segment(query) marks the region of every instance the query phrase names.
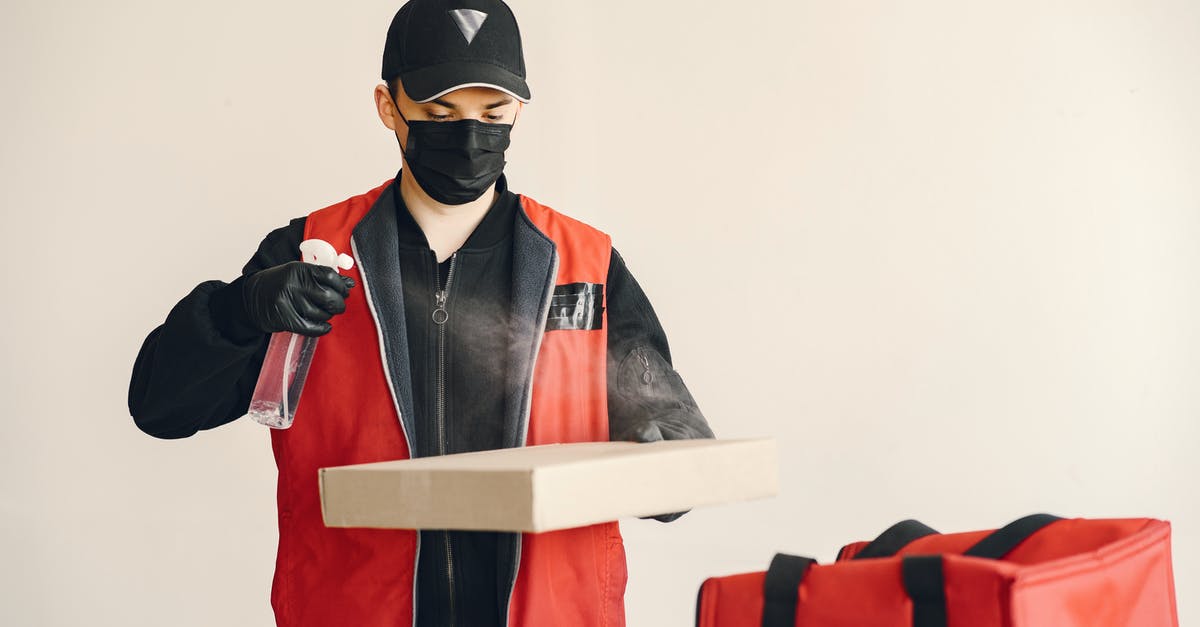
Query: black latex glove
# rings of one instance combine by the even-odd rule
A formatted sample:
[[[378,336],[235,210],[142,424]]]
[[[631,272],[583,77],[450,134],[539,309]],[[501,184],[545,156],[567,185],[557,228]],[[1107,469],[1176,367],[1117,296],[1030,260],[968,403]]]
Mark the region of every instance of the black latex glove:
[[[293,261],[262,270],[247,277],[243,283],[242,298],[250,323],[267,333],[289,331],[308,336],[318,336],[328,333],[333,327],[328,321],[333,315],[345,312],[345,299],[356,282],[351,278],[342,276],[333,268],[300,261]]]
[[[670,437],[675,435],[674,430],[656,421],[650,421],[639,426],[626,435],[623,439],[644,443],[659,441],[666,439],[687,439],[686,434],[682,437]],[[649,516],[642,516],[641,519],[653,519],[665,523],[674,521],[687,513],[690,509],[685,511]]]

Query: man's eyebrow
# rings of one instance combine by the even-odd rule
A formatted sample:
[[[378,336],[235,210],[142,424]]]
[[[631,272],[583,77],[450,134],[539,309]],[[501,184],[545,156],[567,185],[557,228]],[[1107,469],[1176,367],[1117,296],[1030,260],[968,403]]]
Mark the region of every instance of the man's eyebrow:
[[[486,109],[491,109],[511,103],[514,100],[510,97],[506,97],[499,101],[489,104],[484,107]],[[454,104],[438,98],[434,98],[431,102],[453,110],[457,110],[457,106]]]

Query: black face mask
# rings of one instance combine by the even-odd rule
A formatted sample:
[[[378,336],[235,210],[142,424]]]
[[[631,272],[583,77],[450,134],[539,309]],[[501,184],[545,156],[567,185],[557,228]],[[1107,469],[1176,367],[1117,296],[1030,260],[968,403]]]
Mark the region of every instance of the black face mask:
[[[444,122],[421,120],[408,121],[401,115],[408,127],[407,148],[400,146],[407,164],[416,182],[432,198],[444,204],[455,205],[462,204],[478,199],[499,177],[506,162],[503,154],[510,142],[509,133],[513,124],[486,123],[475,119],[466,119]]]

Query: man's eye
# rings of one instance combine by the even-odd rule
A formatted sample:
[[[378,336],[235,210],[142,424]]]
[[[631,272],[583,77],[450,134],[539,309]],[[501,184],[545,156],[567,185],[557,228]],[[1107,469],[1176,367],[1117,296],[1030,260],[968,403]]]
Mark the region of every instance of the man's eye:
[[[442,120],[447,118],[450,117],[448,114],[444,115],[430,114],[430,118],[434,120]]]
[[[497,121],[503,119],[503,114],[499,114],[497,115],[490,115],[486,116],[488,120]]]

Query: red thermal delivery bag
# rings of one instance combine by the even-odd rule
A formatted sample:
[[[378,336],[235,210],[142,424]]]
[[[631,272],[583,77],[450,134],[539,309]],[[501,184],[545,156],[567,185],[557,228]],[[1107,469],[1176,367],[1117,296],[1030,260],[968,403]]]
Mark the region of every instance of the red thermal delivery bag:
[[[699,589],[696,610],[696,627],[1178,627],[1170,547],[1170,525],[1167,521],[1145,518],[1113,519],[1067,519],[1035,513],[997,530],[941,534],[913,519],[897,523],[872,541],[844,545],[834,563],[821,565],[808,558],[776,553],[767,571],[708,578]]]

